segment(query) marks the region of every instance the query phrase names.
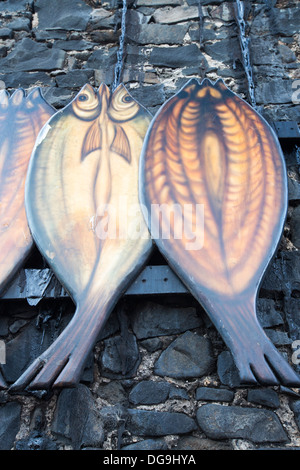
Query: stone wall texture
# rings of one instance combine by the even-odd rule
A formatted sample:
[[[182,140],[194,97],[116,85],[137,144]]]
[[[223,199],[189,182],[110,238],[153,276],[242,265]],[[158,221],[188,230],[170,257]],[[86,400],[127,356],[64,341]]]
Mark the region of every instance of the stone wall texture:
[[[29,392],[13,395],[5,391],[0,392],[0,450],[119,449],[237,450],[242,449],[300,449],[300,390],[283,387],[242,387],[229,351],[202,309],[190,295],[173,296],[128,297],[117,305],[89,359],[80,383],[76,388],[43,392]],[[268,121],[300,121],[300,9],[298,0],[257,0],[245,2],[246,36],[249,40],[248,50],[241,52],[239,27],[235,12],[236,1],[208,0],[129,0],[128,5],[122,80],[134,97],[153,113],[192,77],[216,79],[222,78],[228,87],[249,101],[249,69],[244,68],[244,53],[250,53],[255,105]],[[1,0],[0,5],[0,87],[12,91],[20,87],[26,90],[39,86],[48,102],[58,109],[66,105],[87,82],[96,87],[102,82],[113,84],[121,31],[122,2],[115,0],[101,1],[81,0]],[[280,246],[263,282],[258,302],[259,318],[268,336],[300,373],[299,357],[293,347],[300,338],[300,151],[297,143],[283,144],[289,179],[289,210]],[[2,373],[8,383],[14,382],[25,369],[61,332],[75,311],[70,299],[41,300],[35,306],[23,301],[0,301],[0,339],[6,343],[7,360]],[[27,267],[45,267],[44,261],[36,250],[27,263]],[[157,254],[156,263],[163,262]]]

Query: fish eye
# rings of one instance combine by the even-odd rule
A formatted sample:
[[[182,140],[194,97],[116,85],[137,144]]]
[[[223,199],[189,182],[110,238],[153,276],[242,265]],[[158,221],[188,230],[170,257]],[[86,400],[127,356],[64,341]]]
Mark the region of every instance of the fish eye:
[[[109,114],[110,118],[118,122],[123,122],[127,120],[131,119],[138,114],[140,108],[138,104],[135,100],[127,91],[124,85],[120,85],[115,91],[112,96],[112,98],[109,107]]]
[[[82,101],[86,101],[88,100],[88,96],[87,94],[83,94],[79,96],[78,99],[79,101],[84,102]]]
[[[133,101],[133,98],[129,95],[125,95],[122,99],[123,102],[129,103]]]
[[[90,85],[86,85],[82,91],[76,97],[71,104],[72,109],[76,116],[81,119],[88,121],[94,119],[99,115],[100,111],[100,105],[98,96]]]

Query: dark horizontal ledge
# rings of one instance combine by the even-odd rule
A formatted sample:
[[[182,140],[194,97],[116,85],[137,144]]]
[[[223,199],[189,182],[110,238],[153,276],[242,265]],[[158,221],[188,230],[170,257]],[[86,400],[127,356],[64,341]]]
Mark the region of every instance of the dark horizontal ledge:
[[[20,271],[3,296],[2,299],[8,300],[27,299],[29,304],[33,305],[43,298],[47,299],[62,298],[66,298],[70,296],[57,279],[51,269],[24,269]],[[125,295],[139,295],[162,294],[188,293],[188,291],[173,271],[166,265],[160,266],[147,266],[141,273],[125,293]]]
[[[273,127],[279,139],[285,141],[296,141],[296,142],[300,141],[300,132],[298,124],[296,121],[274,121],[273,123]]]
[[[60,283],[51,269],[48,268],[44,269],[22,269],[15,278],[6,292],[1,298],[7,300],[27,299],[28,303],[32,305],[36,304],[42,299],[68,298],[69,294]],[[291,295],[296,294],[297,298],[299,297],[300,287],[300,251],[294,251],[292,252],[284,251],[277,254],[277,257],[271,261],[261,286],[261,292],[265,295],[273,295],[277,296],[280,293],[284,295]],[[144,268],[124,294],[129,296],[140,295],[181,294],[185,294],[190,293],[173,270],[167,265],[149,265]]]

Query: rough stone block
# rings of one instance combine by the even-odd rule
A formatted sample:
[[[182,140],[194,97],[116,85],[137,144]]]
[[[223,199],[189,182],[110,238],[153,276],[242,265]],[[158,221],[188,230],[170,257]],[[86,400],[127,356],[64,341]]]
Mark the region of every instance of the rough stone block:
[[[288,179],[288,187],[289,201],[295,202],[299,202],[300,200],[300,181],[297,179],[290,177]],[[295,213],[296,217],[298,216]]]
[[[158,85],[146,86],[141,86],[138,88],[133,88],[129,91],[135,99],[145,107],[148,108],[159,105],[163,104],[165,100],[165,92],[163,83]]]
[[[171,44],[169,45],[178,44],[182,44],[185,35],[188,29],[188,25],[166,25],[151,23],[138,26],[136,25],[129,30],[127,30],[127,40],[133,43],[144,45],[149,44]]]
[[[23,12],[27,11],[27,8],[32,9],[33,4],[33,0],[7,0],[5,1],[1,1],[0,6],[0,12],[8,12],[12,13],[19,12]]]
[[[209,373],[213,370],[214,362],[212,347],[210,340],[195,333],[188,331],[179,337],[170,344],[166,350],[164,350],[155,364],[154,372],[160,376],[167,376],[175,378],[185,378],[200,377]]]
[[[54,78],[59,88],[60,87],[75,88],[84,86],[87,83],[89,83],[89,79],[93,76],[93,71],[83,70],[75,70],[65,73],[67,74],[58,75]]]
[[[169,5],[172,6],[178,6],[182,4],[182,0],[137,0],[136,5],[138,7],[156,7]]]
[[[235,365],[234,361],[230,352],[228,351],[224,351],[218,356],[217,365],[217,369],[218,375],[222,384],[226,385],[232,388],[239,387],[241,383],[238,371]]]
[[[264,388],[260,388],[262,389],[252,389],[248,390],[247,399],[249,402],[276,409],[279,408],[280,404],[279,398],[277,393],[275,390]]]
[[[43,44],[36,42],[29,38],[23,38],[9,54],[5,58],[0,61],[0,67],[2,72],[38,71],[41,70],[46,71],[59,69],[63,68],[66,55],[64,51],[54,48],[49,48]]]
[[[129,395],[129,401],[136,405],[148,405],[162,403],[168,398],[170,389],[170,384],[166,382],[160,381],[159,382],[153,381],[143,381],[135,385],[131,391]]]
[[[1,40],[10,39],[13,37],[13,33],[12,29],[7,27],[2,27],[4,28],[0,28],[0,38]]]
[[[261,287],[261,291],[267,293],[289,293],[295,290],[300,291],[300,252],[295,251],[291,252],[285,251],[281,251],[278,255],[270,264],[268,267]]]
[[[43,30],[60,29],[67,30],[84,31],[86,28],[92,12],[92,8],[83,0],[77,0],[75,6],[73,0],[37,0],[35,3],[35,11],[38,15],[38,29]]]
[[[255,93],[256,99],[258,104],[292,104],[292,97],[294,90],[292,87],[293,83],[293,80],[272,79],[274,80],[260,81],[257,85],[255,89]]]
[[[118,336],[104,340],[104,349],[101,360],[102,371],[102,375],[106,377],[117,378],[128,378],[134,376],[141,359],[138,348],[135,336],[130,333],[127,338],[120,336]]]
[[[293,340],[299,340],[300,338],[299,331],[300,333],[300,318],[299,314],[300,308],[300,299],[298,298],[288,298],[286,302],[285,303],[285,309],[284,307],[287,322],[290,335]]]
[[[135,443],[124,446],[121,450],[139,450],[143,451],[156,450],[167,450],[167,445],[164,440],[165,439],[145,439],[147,440],[142,440]]]
[[[103,427],[98,413],[95,408],[94,400],[90,391],[86,386],[79,384],[76,388],[70,389],[63,389],[59,395],[52,425],[52,432],[64,442],[70,443],[75,450],[88,446],[93,447],[98,447],[102,445],[104,438]]]
[[[196,394],[195,396],[196,400],[207,401],[215,401],[230,402],[233,400],[234,396],[234,392],[230,390],[223,389],[219,389],[208,387],[200,387],[196,389]]]
[[[96,50],[92,52],[84,67],[84,69],[102,69],[102,68],[106,69],[106,68],[114,66],[116,64],[117,56],[117,47],[113,47],[108,50],[107,50],[103,48]]]
[[[175,47],[154,47],[150,54],[149,61],[152,65],[163,67],[177,68],[196,65],[200,63],[203,56],[196,44],[191,44],[191,45]]]
[[[300,400],[298,400],[291,403],[291,408],[294,414],[296,423],[300,431]]]
[[[169,335],[181,333],[190,329],[200,327],[203,323],[201,318],[194,307],[175,307],[165,306],[149,301],[145,303],[139,303],[131,316],[132,328],[138,339],[142,339],[147,338],[165,335]]]
[[[45,72],[33,72],[32,73],[26,72],[10,72],[5,74],[1,74],[0,79],[3,80],[7,88],[29,88],[35,86],[49,86],[54,85],[54,80]]]
[[[230,443],[219,441],[215,441],[210,439],[191,436],[182,436],[178,441],[177,446],[176,444],[175,450],[199,451],[216,450],[232,450]]]
[[[294,209],[292,216],[291,223],[291,239],[296,248],[300,249],[300,206],[299,206]],[[299,182],[298,185],[300,189],[300,185]],[[299,188],[299,193],[300,191],[300,190]]]
[[[197,429],[195,421],[184,413],[174,412],[165,412],[128,409],[129,418],[126,424],[126,427],[132,434],[142,436],[160,436],[174,434],[183,434],[191,432]]]
[[[0,431],[0,450],[11,450],[17,433],[18,433],[20,425],[21,413],[22,408],[20,404],[16,402],[10,402],[0,407],[0,424],[1,422]]]
[[[271,442],[280,442],[284,443],[289,441],[288,437],[278,417],[274,412],[267,410],[251,408],[243,408],[236,406],[229,406],[214,404],[207,404],[200,407],[197,412],[197,420],[200,427],[207,436],[212,439],[246,439],[256,443]]]
[[[155,12],[153,16],[156,23],[171,24],[197,19],[199,18],[199,12],[198,7],[194,6],[179,6],[174,8],[170,7],[159,8]]]
[[[204,51],[213,59],[225,63],[232,63],[238,59],[241,60],[241,54],[240,49],[239,42],[237,37],[231,37],[233,38],[226,39],[210,44],[205,44]]]
[[[93,10],[90,19],[88,26],[88,31],[92,31],[100,29],[114,29],[116,25],[116,21],[114,13],[103,8],[98,8],[100,9]]]
[[[58,450],[58,446],[56,442],[51,439],[43,433],[40,433],[36,431],[32,431],[26,438],[21,439],[16,442],[16,450],[26,451],[31,450]]]
[[[12,29],[14,31],[25,31],[29,32],[30,31],[31,23],[30,18],[22,17],[24,18],[17,18],[7,24],[8,28]]]
[[[265,328],[283,325],[283,320],[281,315],[275,308],[275,304],[274,300],[270,299],[264,299],[262,298],[257,300],[257,316],[259,320],[262,327]]]
[[[54,43],[53,47],[58,48],[65,51],[79,51],[92,50],[95,45],[92,43],[83,39],[74,39],[72,40],[58,40]]]

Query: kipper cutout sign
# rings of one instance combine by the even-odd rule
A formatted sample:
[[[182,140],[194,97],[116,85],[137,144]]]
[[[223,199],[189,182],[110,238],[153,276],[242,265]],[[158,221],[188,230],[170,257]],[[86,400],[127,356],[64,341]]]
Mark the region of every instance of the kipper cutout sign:
[[[206,79],[201,84],[196,80],[192,80],[162,106],[154,118],[148,130],[142,151],[140,171],[140,196],[145,218],[158,247],[176,273],[204,308],[231,351],[243,383],[250,384],[258,383],[270,385],[281,383],[291,386],[300,386],[300,379],[293,369],[274,346],[264,332],[256,316],[256,300],[261,280],[276,249],[282,233],[287,209],[287,181],[285,164],[279,144],[271,127],[254,109],[227,88],[221,80],[214,84]]]
[[[139,158],[144,137],[152,116],[134,100],[122,84],[112,93],[104,83],[96,90],[87,83],[71,103],[52,117],[40,132],[30,163],[26,183],[25,199],[28,221],[35,242],[51,267],[76,304],[76,310],[73,318],[61,334],[45,352],[37,358],[11,387],[14,392],[27,386],[32,389],[47,389],[51,387],[72,387],[79,381],[87,356],[92,349],[101,329],[117,301],[137,275],[151,253],[152,243],[149,232],[142,215],[138,199],[138,176]]]
[[[30,157],[39,131],[55,111],[43,98],[39,88],[35,88],[27,97],[23,89],[18,89],[10,96],[7,91],[1,89],[0,96],[0,219],[0,296],[4,293],[10,282],[29,254],[33,246],[33,242],[28,225],[25,209],[25,181]],[[0,372],[0,388],[5,388],[5,384]]]
[[[25,183],[28,166],[38,133],[55,111],[43,98],[38,87],[26,97],[24,90],[18,88],[11,97],[5,89],[0,92],[0,219],[0,295],[3,293],[8,283],[27,257],[33,245],[33,241],[29,229],[25,209]]]

